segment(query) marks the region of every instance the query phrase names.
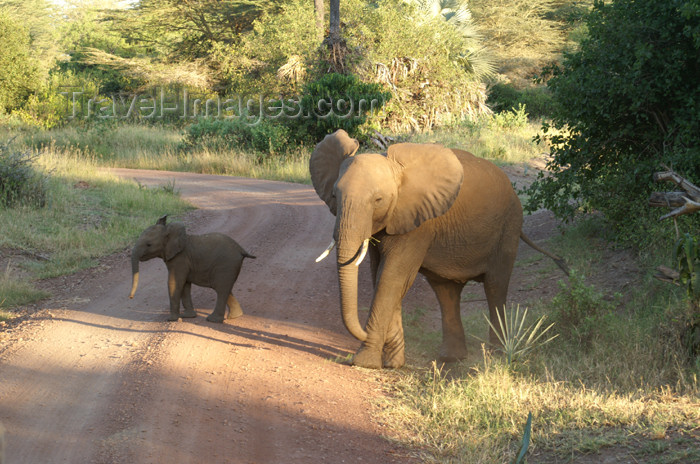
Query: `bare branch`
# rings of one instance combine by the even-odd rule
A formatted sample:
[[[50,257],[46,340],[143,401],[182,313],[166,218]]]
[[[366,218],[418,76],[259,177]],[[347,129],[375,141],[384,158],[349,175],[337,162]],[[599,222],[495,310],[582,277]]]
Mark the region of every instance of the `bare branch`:
[[[684,190],[686,192],[653,192],[648,201],[649,206],[658,207],[674,207],[674,210],[660,218],[661,220],[686,214],[691,214],[700,210],[700,188],[670,169],[666,166],[667,171],[654,173],[653,178],[655,182],[660,182],[665,181],[672,182]]]
[[[680,277],[680,273],[673,269],[666,266],[661,265],[657,267],[657,271],[654,276],[656,278],[659,280],[677,285],[679,285],[678,281]]]
[[[660,220],[663,220],[668,218],[686,214],[691,214],[695,212],[700,211],[700,202],[696,202],[686,197],[685,198],[686,203],[682,206],[661,217]]]
[[[648,205],[652,207],[679,207],[685,204],[684,196],[687,194],[684,192],[653,192],[650,197],[648,201]]]
[[[687,193],[692,199],[696,201],[700,201],[700,188],[696,186],[672,170],[661,172],[655,173],[653,177],[655,182],[668,181],[672,182],[687,192]]]

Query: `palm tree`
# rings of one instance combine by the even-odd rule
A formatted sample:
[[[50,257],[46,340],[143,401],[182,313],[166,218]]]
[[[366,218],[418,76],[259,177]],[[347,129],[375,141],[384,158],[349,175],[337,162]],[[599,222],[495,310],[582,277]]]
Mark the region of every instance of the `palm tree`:
[[[453,57],[453,61],[475,76],[476,80],[481,80],[494,74],[495,68],[493,61],[486,49],[482,44],[483,39],[472,19],[471,12],[468,7],[466,0],[405,0],[409,4],[414,5],[418,21],[433,20],[445,20],[462,39],[464,44],[463,51]]]

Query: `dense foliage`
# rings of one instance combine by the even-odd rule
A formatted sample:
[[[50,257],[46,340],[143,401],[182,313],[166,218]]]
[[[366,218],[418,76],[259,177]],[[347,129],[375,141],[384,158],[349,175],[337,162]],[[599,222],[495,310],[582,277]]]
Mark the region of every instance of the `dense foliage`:
[[[0,42],[2,46],[2,52],[0,52],[0,114],[6,111],[10,111],[20,106],[39,86],[38,68],[31,56],[30,39],[29,32],[23,25],[18,25],[14,18],[0,11]]]
[[[190,146],[206,145],[211,148],[221,148],[250,151],[256,154],[258,161],[263,161],[269,155],[282,155],[299,145],[311,145],[339,128],[346,130],[352,137],[365,138],[378,120],[382,106],[391,96],[389,92],[384,91],[380,85],[362,82],[354,75],[330,73],[304,85],[301,99],[287,99],[249,100],[247,106],[238,114],[232,114],[228,119],[216,119],[202,118],[187,128],[186,143]]]
[[[700,9],[696,0],[658,2],[654,0],[619,0],[613,3],[596,2],[588,21],[589,36],[582,42],[579,50],[566,56],[562,66],[552,68],[549,83],[556,105],[556,111],[552,123],[544,126],[542,139],[551,145],[550,173],[541,176],[528,190],[527,209],[549,208],[562,218],[570,218],[578,211],[602,211],[621,236],[642,243],[646,232],[643,226],[650,223],[646,200],[651,189],[652,173],[665,164],[693,179],[700,179],[700,39]]]
[[[303,96],[300,103],[301,114],[299,118],[290,118],[288,124],[296,127],[298,140],[307,139],[312,142],[320,140],[327,134],[331,133],[340,128],[345,129],[352,136],[361,137],[372,128],[366,125],[377,121],[380,116],[379,112],[386,102],[391,98],[391,94],[383,89],[380,84],[361,82],[356,76],[335,73],[331,73],[307,84],[304,89]]]

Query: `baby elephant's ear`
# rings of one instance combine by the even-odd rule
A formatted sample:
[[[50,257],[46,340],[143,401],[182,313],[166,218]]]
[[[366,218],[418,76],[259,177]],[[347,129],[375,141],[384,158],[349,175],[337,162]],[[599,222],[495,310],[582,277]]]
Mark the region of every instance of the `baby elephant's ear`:
[[[165,256],[165,260],[168,261],[175,257],[179,253],[184,250],[186,242],[186,232],[184,224],[177,222],[166,225]]]

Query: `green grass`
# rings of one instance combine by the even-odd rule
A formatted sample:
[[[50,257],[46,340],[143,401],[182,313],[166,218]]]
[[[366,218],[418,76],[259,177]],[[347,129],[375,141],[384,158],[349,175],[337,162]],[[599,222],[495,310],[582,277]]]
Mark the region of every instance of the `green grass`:
[[[312,148],[303,146],[293,148],[284,156],[267,158],[260,162],[259,156],[220,146],[201,146],[184,148],[184,131],[174,127],[125,124],[113,124],[105,122],[82,127],[66,127],[47,131],[31,130],[20,132],[16,142],[35,150],[43,150],[72,159],[86,159],[96,166],[178,171],[236,176],[310,184],[308,161]],[[474,122],[465,122],[429,133],[396,135],[400,139],[418,143],[427,142],[438,142],[450,147],[465,149],[480,157],[492,160],[498,164],[524,163],[544,150],[531,141],[539,129],[539,123],[529,122],[524,111],[514,111],[483,118]],[[366,147],[362,151],[376,151],[376,148]]]
[[[45,149],[71,157],[90,159],[96,166],[162,170],[225,175],[303,183],[310,183],[307,161],[311,151],[302,146],[281,158],[269,158],[261,162],[252,154],[224,148],[213,148],[205,146],[185,149],[183,145],[183,133],[180,129],[166,126],[151,126],[103,123],[83,128],[68,127],[46,131],[29,131],[17,141],[36,150]]]
[[[451,148],[458,148],[466,150],[481,158],[488,159],[500,165],[525,163],[546,150],[533,142],[533,138],[540,129],[540,124],[535,121],[528,121],[525,114],[514,111],[503,114],[485,117],[475,122],[463,122],[452,127],[436,130],[430,133],[412,134],[409,141],[419,143],[439,143]]]

